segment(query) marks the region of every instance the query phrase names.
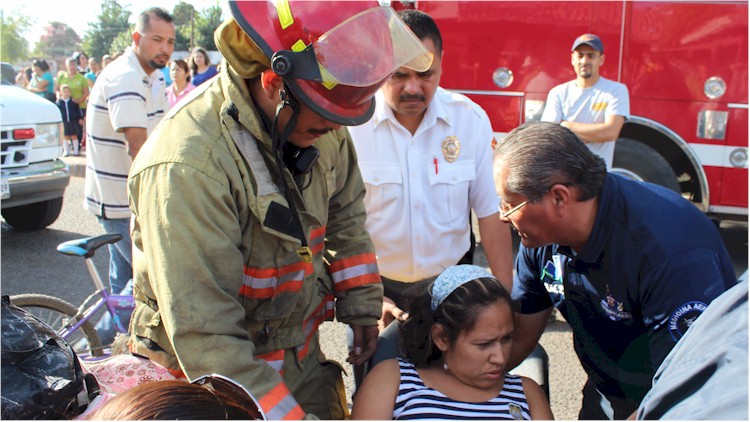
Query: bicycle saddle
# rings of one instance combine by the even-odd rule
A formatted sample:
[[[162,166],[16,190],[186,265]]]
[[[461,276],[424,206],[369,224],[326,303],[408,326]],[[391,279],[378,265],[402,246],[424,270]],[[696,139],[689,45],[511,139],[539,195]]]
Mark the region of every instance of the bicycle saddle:
[[[57,246],[57,250],[63,254],[87,257],[92,257],[96,249],[107,244],[112,244],[122,239],[120,234],[113,233],[67,241],[62,243]]]

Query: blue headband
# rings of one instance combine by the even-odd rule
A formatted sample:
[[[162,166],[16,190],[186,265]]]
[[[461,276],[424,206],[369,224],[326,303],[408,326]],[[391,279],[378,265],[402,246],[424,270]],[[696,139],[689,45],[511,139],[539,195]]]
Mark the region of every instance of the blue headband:
[[[491,274],[484,269],[474,265],[458,265],[449,267],[438,276],[433,284],[431,291],[431,310],[434,313],[439,305],[457,288],[470,281],[481,278],[494,278]]]

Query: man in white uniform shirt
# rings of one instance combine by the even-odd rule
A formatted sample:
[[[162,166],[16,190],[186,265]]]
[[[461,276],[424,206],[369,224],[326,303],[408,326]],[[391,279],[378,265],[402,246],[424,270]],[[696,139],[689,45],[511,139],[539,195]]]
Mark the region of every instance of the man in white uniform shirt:
[[[428,15],[416,10],[402,10],[398,15],[434,55],[432,67],[423,73],[402,67],[395,72],[376,96],[376,108],[373,118],[363,125],[349,128],[353,139],[366,188],[365,205],[367,213],[366,228],[372,235],[384,288],[383,327],[394,319],[405,320],[403,291],[416,282],[433,279],[449,266],[470,262],[470,209],[478,218],[481,241],[493,274],[510,289],[512,281],[512,252],[510,230],[499,221],[498,210],[499,200],[494,189],[492,173],[493,134],[487,114],[477,105],[463,95],[451,93],[439,87],[441,73],[442,41],[438,28]]]
[[[166,66],[174,49],[175,37],[175,27],[168,12],[160,8],[150,8],[140,14],[132,36],[133,44],[123,54],[104,69],[93,86],[89,101],[86,124],[88,137],[87,148],[84,207],[96,216],[106,233],[118,233],[124,237],[114,245],[109,245],[110,257],[109,281],[112,292],[116,294],[121,293],[132,276],[132,250],[130,232],[130,211],[127,192],[127,180],[132,161],[149,135],[160,121],[168,109],[165,83],[161,69]],[[97,328],[105,345],[113,340],[115,332],[110,319],[107,314]]]
[[[598,36],[591,34],[583,34],[574,41],[572,49],[571,62],[576,74],[576,79],[555,87],[550,91],[541,120],[546,122],[559,123],[574,132],[580,139],[586,143],[590,150],[604,159],[609,171],[612,167],[616,140],[625,121],[630,116],[629,95],[626,85],[601,77],[599,71],[605,60],[603,44]]]

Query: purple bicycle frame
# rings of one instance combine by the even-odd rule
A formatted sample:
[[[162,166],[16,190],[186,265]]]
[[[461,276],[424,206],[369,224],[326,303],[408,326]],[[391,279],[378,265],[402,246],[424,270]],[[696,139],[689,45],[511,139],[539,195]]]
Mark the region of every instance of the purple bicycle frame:
[[[117,312],[119,310],[132,312],[135,307],[135,302],[132,295],[111,295],[106,289],[102,289],[88,297],[90,298],[96,295],[101,296],[99,300],[92,306],[88,308],[73,326],[64,328],[60,333],[63,338],[67,340],[70,335],[91,319],[93,315],[105,306],[110,315],[112,316],[116,330],[121,333],[128,333],[128,328],[124,326]],[[88,298],[84,303],[88,303]]]

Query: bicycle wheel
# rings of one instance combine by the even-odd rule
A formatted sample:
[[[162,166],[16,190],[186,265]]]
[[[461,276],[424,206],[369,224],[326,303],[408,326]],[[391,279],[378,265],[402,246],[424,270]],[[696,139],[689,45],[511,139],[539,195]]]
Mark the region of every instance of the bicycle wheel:
[[[79,310],[69,303],[56,297],[40,294],[22,294],[10,297],[11,303],[27,311],[48,325],[59,334],[64,327],[72,327],[78,320],[73,318]],[[66,339],[78,355],[89,354],[94,357],[103,355],[104,349],[96,330],[90,322],[85,322]]]

